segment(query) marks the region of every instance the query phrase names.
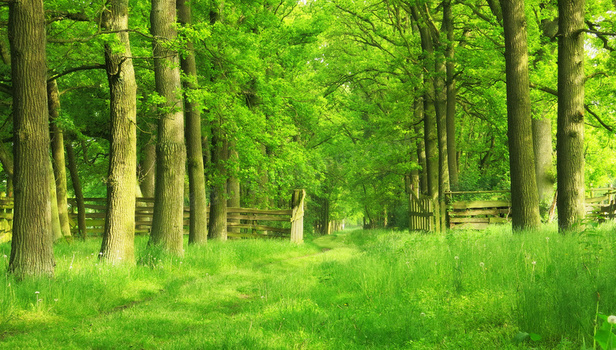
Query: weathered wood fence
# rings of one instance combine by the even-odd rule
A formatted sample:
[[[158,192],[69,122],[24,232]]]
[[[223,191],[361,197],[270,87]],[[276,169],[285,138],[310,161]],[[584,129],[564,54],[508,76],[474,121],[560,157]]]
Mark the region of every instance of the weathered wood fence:
[[[288,237],[292,242],[303,242],[303,224],[306,190],[295,190],[291,199],[291,209],[275,210],[265,210],[261,209],[228,207],[227,224],[228,238],[275,238]],[[86,214],[86,234],[92,235],[103,234],[107,207],[105,198],[84,198]],[[135,212],[135,234],[149,234],[151,229],[154,203],[154,198],[137,198]],[[9,240],[12,229],[13,209],[13,198],[0,198],[0,242]],[[69,199],[69,219],[72,229],[76,232],[78,215],[75,199]],[[189,224],[190,208],[184,207],[184,223],[186,230]]]
[[[436,205],[432,198],[424,196],[418,197],[412,191],[409,196],[409,231],[423,231],[430,232],[436,230],[436,221],[437,223],[435,212]]]
[[[510,221],[511,206],[509,198],[509,191],[505,190],[499,191],[451,191],[445,193],[447,203],[449,203],[447,212],[449,229],[485,229],[488,225],[505,223]],[[482,199],[460,200],[456,200],[456,196],[458,197],[463,196],[479,198],[483,197]]]

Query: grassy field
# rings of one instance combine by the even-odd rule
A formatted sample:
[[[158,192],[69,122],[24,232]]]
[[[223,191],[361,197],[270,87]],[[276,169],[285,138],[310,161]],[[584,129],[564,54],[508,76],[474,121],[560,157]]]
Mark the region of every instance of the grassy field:
[[[17,283],[4,273],[0,285],[0,348],[21,349],[448,349],[574,349],[599,347],[592,341],[598,313],[616,314],[616,235],[613,225],[598,228],[590,228],[581,234],[562,236],[551,229],[514,235],[506,228],[495,228],[485,231],[426,235],[404,232],[356,230],[308,240],[301,247],[282,241],[245,241],[211,242],[201,247],[186,247],[185,259],[170,258],[155,252],[145,253],[145,237],[138,238],[139,264],[131,268],[100,265],[97,258],[100,240],[58,245],[56,251],[56,278]],[[10,246],[0,245],[0,257],[7,265]]]

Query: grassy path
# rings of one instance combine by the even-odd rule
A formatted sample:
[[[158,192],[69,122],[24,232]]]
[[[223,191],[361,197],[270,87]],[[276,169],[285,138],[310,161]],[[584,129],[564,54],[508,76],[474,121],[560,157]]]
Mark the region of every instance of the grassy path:
[[[348,259],[358,253],[357,248],[346,247],[339,236],[316,238],[314,252],[273,261],[241,264],[221,273],[207,273],[194,275],[187,279],[180,276],[155,294],[144,299],[130,302],[80,320],[53,318],[28,320],[21,331],[6,332],[0,346],[15,349],[25,348],[54,349],[181,349],[209,348],[213,349],[230,348],[287,348],[277,332],[283,326],[271,323],[267,316],[272,306],[285,297],[279,287],[283,285],[292,289],[302,288],[319,279],[314,267],[324,262]]]
[[[512,235],[510,231],[461,232],[427,235],[387,231],[358,231],[322,237],[300,246],[280,241],[259,241],[213,242],[201,247],[188,247],[184,259],[148,255],[134,268],[116,268],[98,265],[96,255],[100,240],[67,247],[56,246],[57,273],[55,279],[15,284],[8,276],[0,286],[0,349],[394,349],[580,349],[591,344],[597,311],[609,315],[616,313],[616,284],[613,273],[616,262],[616,229],[607,226],[577,235],[561,235],[555,230]],[[0,245],[0,254],[5,255],[9,247]],[[140,242],[141,251],[147,241]]]

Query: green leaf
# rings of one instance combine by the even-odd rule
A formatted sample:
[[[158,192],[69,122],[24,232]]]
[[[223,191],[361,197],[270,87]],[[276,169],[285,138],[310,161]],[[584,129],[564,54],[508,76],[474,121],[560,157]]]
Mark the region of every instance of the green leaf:
[[[514,338],[513,340],[514,344],[519,344],[529,338],[530,334],[525,332],[518,332]]]

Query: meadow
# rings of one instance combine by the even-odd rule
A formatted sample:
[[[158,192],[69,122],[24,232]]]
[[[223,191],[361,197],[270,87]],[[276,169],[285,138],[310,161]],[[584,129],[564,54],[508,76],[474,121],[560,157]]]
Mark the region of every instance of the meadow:
[[[598,227],[590,226],[582,233],[562,236],[552,227],[514,235],[508,226],[497,226],[481,232],[469,231],[427,234],[377,230],[351,230],[328,236],[309,238],[301,246],[278,240],[247,240],[209,243],[200,247],[187,246],[183,259],[165,256],[163,252],[146,249],[147,237],[137,237],[138,265],[130,267],[118,267],[100,264],[97,257],[100,239],[58,244],[56,250],[56,278],[17,282],[4,273],[0,285],[0,348],[21,349],[587,349],[600,348],[592,337],[603,322],[597,314],[616,314],[616,235],[613,224]],[[10,245],[0,245],[0,258],[7,266]]]

